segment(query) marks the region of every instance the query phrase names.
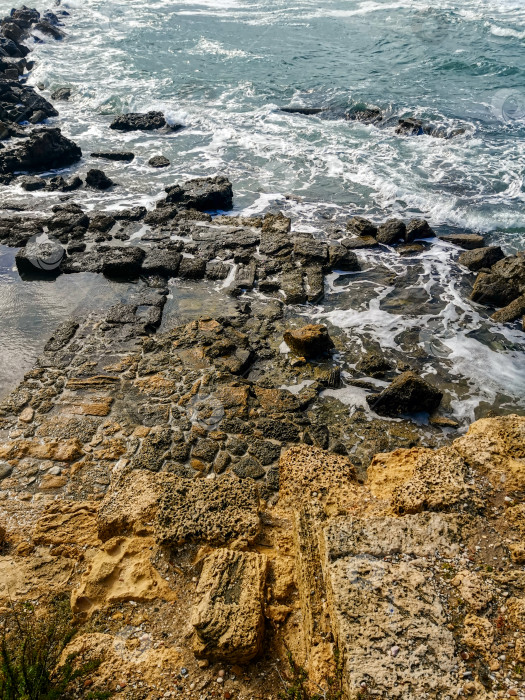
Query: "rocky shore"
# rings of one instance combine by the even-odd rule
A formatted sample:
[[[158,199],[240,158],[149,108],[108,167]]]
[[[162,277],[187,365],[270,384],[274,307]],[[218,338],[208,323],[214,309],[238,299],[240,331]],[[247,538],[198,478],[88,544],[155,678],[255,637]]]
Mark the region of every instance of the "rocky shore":
[[[28,199],[45,190],[51,197],[39,214],[8,203],[0,213],[0,243],[16,249],[16,267],[24,280],[90,273],[134,284],[124,300],[111,308],[63,320],[22,382],[0,404],[0,622],[7,631],[16,605],[32,603],[35,620],[49,615],[56,597],[65,598],[76,628],[60,662],[93,663],[91,677],[71,680],[67,697],[92,698],[103,692],[131,700],[185,697],[193,700],[295,697],[434,699],[525,697],[525,507],[525,417],[509,415],[481,419],[460,436],[443,389],[411,363],[364,342],[347,373],[347,337],[333,326],[305,322],[304,306],[322,301],[330,276],[363,270],[362,251],[387,250],[409,257],[442,242],[455,247],[471,302],[491,307],[494,323],[525,323],[525,254],[508,255],[476,233],[438,236],[425,219],[373,221],[358,215],[320,235],[294,230],[292,219],[277,211],[248,217],[233,214],[235,187],[223,174],[172,183],[154,205],[95,209],[84,204],[82,193],[113,191],[120,186],[98,168],[73,174],[65,169],[82,161],[82,150],[56,126],[57,109],[25,82],[31,66],[26,39],[65,39],[65,12],[41,14],[24,7],[0,22],[0,176],[5,187],[21,186]],[[173,278],[229,296],[233,310],[165,324],[165,312]],[[160,112],[117,114],[107,129],[165,134],[181,131]],[[396,126],[399,136],[445,135],[407,117]],[[367,108],[344,116],[350,120],[385,123],[381,111]],[[118,164],[134,160],[131,151],[101,151],[91,156]],[[352,414],[340,399],[342,388],[355,392],[362,402]],[[70,98],[69,87],[53,94],[56,103]],[[153,156],[151,168],[170,165],[163,156]],[[307,117],[317,110],[285,108]]]

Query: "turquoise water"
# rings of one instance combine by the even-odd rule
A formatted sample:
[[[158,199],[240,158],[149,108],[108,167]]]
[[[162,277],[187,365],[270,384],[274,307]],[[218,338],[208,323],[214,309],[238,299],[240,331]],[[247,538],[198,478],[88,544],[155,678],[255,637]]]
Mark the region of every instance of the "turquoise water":
[[[122,186],[103,197],[83,192],[76,197],[89,207],[151,202],[165,186],[186,177],[224,173],[234,182],[235,208],[251,214],[279,208],[292,216],[295,230],[308,229],[324,236],[329,226],[360,212],[375,218],[425,216],[438,231],[479,231],[511,253],[525,245],[525,4],[512,0],[443,0],[438,7],[422,0],[361,0],[289,1],[203,0],[199,2],[67,0],[61,4],[72,14],[66,23],[67,40],[33,47],[38,64],[30,80],[49,91],[67,85],[75,88],[71,102],[58,104],[61,128],[81,146],[85,154],[102,149],[132,150],[138,155],[132,164],[103,164],[104,170]],[[487,321],[488,311],[471,305],[450,247],[439,244],[409,263],[392,252],[372,253],[363,258],[369,270],[382,266],[399,278],[409,274],[404,296],[424,299],[421,306],[394,303],[397,294],[380,281],[371,285],[365,275],[332,279],[325,304],[309,311],[348,330],[350,344],[361,336],[399,347],[396,336],[416,327],[424,331],[414,342],[430,356],[423,370],[438,375],[451,394],[451,408],[458,416],[472,418],[480,406],[496,405],[503,410],[525,407],[525,338],[518,326],[499,328]],[[173,135],[118,134],[107,129],[114,113],[158,109],[187,128]],[[414,116],[465,133],[449,140],[426,136],[405,138],[395,135],[395,122],[400,116]],[[346,121],[344,111],[357,105],[379,106],[389,117],[381,127]],[[324,115],[307,117],[282,113],[277,108],[291,105],[326,108]],[[171,168],[153,172],[146,162],[160,152],[171,160]],[[79,167],[80,172],[101,163],[87,157]],[[44,201],[38,193],[32,196],[37,209]],[[12,5],[0,1],[0,9],[7,11]]]

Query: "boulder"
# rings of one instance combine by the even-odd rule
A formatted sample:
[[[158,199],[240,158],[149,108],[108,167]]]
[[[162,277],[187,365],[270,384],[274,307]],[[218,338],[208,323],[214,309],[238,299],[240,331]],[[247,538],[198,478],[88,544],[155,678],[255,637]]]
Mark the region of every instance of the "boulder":
[[[65,255],[65,251],[63,247],[55,241],[49,240],[42,242],[30,242],[23,248],[18,251],[15,257],[17,268],[20,273],[39,274],[54,276],[60,273],[60,265]]]
[[[71,88],[67,87],[62,87],[54,91],[51,95],[51,100],[62,101],[68,101],[71,96],[72,92]]]
[[[405,240],[408,244],[417,239],[422,239],[431,238],[435,236],[434,232],[431,228],[426,220],[422,219],[411,219],[406,228]]]
[[[497,262],[503,258],[504,254],[499,246],[488,246],[466,251],[459,256],[458,262],[472,271],[478,271],[482,269],[489,269]]]
[[[396,219],[389,219],[377,228],[376,240],[380,243],[387,245],[391,245],[401,240],[404,240],[406,235],[406,226],[403,221]]]
[[[140,274],[141,266],[145,256],[145,251],[140,248],[133,246],[124,247],[122,246],[116,246],[112,247],[101,247],[101,271],[105,274],[111,277],[136,277]]]
[[[42,178],[35,176],[27,176],[20,178],[19,183],[23,190],[30,192],[40,190],[46,188],[46,182]]]
[[[33,130],[30,136],[19,145],[0,151],[0,173],[13,173],[23,171],[35,172],[67,167],[79,161],[82,156],[81,150],[75,143],[63,136],[59,128],[42,128]]]
[[[94,189],[101,190],[106,190],[115,184],[102,170],[96,169],[90,169],[86,176],[86,185]]]
[[[361,237],[348,238],[344,238],[341,242],[342,245],[349,250],[357,250],[364,249],[372,247],[378,247],[379,243],[375,237],[371,236],[359,236]]]
[[[471,296],[472,301],[484,304],[498,306],[506,306],[515,299],[525,292],[525,253],[522,252],[502,259],[493,265],[489,273],[480,272],[475,282]]]
[[[399,135],[419,135],[428,134],[429,130],[426,126],[421,120],[412,118],[404,118],[398,120],[398,125],[395,130],[395,133]]]
[[[386,388],[378,395],[368,396],[367,400],[371,408],[380,415],[391,416],[422,412],[430,413],[438,407],[441,401],[443,394],[413,371],[407,371],[399,376]]]
[[[359,271],[361,267],[355,253],[354,252],[339,244],[329,246],[328,251],[330,268],[333,270],[348,271]]]
[[[225,177],[220,176],[205,178],[198,178],[187,181],[181,186],[177,185],[166,188],[167,196],[165,202],[171,204],[175,204],[200,211],[204,211],[227,210],[233,208],[233,191],[231,182]]]
[[[149,165],[154,168],[162,168],[170,166],[170,161],[162,155],[152,156],[148,162]]]
[[[358,121],[367,124],[379,123],[383,118],[382,112],[379,108],[371,107],[357,107],[351,110],[350,110],[345,113],[345,119],[348,121]]]
[[[117,161],[130,162],[134,160],[135,154],[132,152],[124,152],[97,152],[91,153],[91,157],[113,161]]]
[[[122,220],[125,221],[138,221],[144,218],[147,214],[147,208],[140,206],[138,206],[133,208],[129,209],[120,210],[112,213],[114,218],[118,221]]]
[[[204,278],[206,271],[206,260],[199,258],[187,258],[185,257],[181,260],[178,273],[180,278],[187,279],[200,279]]]
[[[484,238],[482,236],[475,234],[451,234],[449,235],[439,236],[440,240],[453,244],[466,250],[482,249],[485,244]]]
[[[309,324],[299,329],[285,332],[283,337],[286,343],[289,347],[296,355],[308,358],[315,357],[324,353],[333,348],[333,343],[330,337],[326,326]]]
[[[506,306],[492,314],[491,319],[496,322],[503,323],[512,322],[524,316],[525,314],[525,293],[519,297],[515,299]]]
[[[347,222],[347,231],[352,234],[358,236],[375,238],[377,231],[377,227],[369,220],[360,216],[355,216]]]
[[[267,563],[266,556],[253,552],[237,552],[226,549],[219,549],[208,555],[205,560],[196,593],[199,602],[194,608],[191,619],[195,634],[193,650],[197,657],[232,663],[247,663],[261,651],[264,637],[264,592]]]
[[[147,275],[160,275],[166,277],[176,277],[178,273],[182,258],[181,254],[175,251],[154,249],[147,252],[146,256],[142,264],[142,272]]]
[[[153,111],[146,113],[129,113],[118,116],[114,120],[110,125],[110,129],[127,132],[132,131],[150,131],[160,129],[168,125],[164,116],[161,112]]]

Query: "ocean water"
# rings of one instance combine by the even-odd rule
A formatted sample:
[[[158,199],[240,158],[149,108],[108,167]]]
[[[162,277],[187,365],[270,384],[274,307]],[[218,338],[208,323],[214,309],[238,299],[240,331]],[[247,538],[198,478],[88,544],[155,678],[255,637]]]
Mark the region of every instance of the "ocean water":
[[[281,209],[293,218],[293,228],[327,236],[331,226],[359,213],[380,221],[392,216],[427,218],[438,232],[477,231],[509,253],[525,248],[525,6],[521,0],[443,0],[438,6],[424,0],[271,0],[149,0],[64,0],[60,5],[71,13],[66,22],[67,40],[33,45],[36,66],[30,82],[44,87],[44,94],[66,84],[75,90],[69,103],[58,103],[60,127],[80,145],[87,156],[77,170],[102,165],[88,156],[94,150],[134,150],[137,158],[130,164],[102,164],[103,169],[122,186],[103,196],[82,192],[76,198],[90,207],[108,208],[152,202],[165,186],[188,177],[224,173],[234,182],[235,209],[249,214]],[[458,269],[456,249],[439,242],[415,258],[400,258],[394,250],[363,253],[364,271],[357,275],[331,276],[323,305],[303,310],[309,316],[334,323],[347,332],[349,348],[373,341],[416,364],[424,374],[433,374],[447,392],[446,407],[465,422],[492,409],[505,412],[525,409],[525,335],[518,325],[503,327],[488,321],[489,311],[467,301],[472,278]],[[170,135],[118,134],[107,129],[113,116],[121,111],[162,110],[171,122],[184,124],[186,129]],[[440,127],[465,130],[456,138],[398,137],[393,127],[400,116],[418,116]],[[344,111],[359,105],[380,107],[389,116],[384,125],[375,126],[344,120]],[[303,116],[279,112],[279,107],[292,105],[327,109],[321,116]],[[154,172],[146,163],[155,154],[166,155],[172,167]],[[49,195],[33,194],[34,209],[49,205]],[[9,330],[0,320],[3,354],[9,346]],[[11,302],[0,277],[0,308]],[[31,305],[21,303],[19,314],[31,319]],[[13,269],[3,269],[13,286],[19,284]],[[43,342],[37,331],[28,331],[33,346]],[[35,285],[28,295],[40,298],[42,288]],[[12,5],[1,1],[0,9],[6,13]],[[31,352],[19,360],[30,366]]]

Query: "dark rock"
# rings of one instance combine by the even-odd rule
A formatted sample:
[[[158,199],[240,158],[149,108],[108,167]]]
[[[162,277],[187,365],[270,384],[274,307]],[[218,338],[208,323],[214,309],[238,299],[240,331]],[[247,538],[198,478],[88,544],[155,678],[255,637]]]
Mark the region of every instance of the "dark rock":
[[[148,163],[151,167],[158,168],[162,168],[170,166],[170,161],[162,155],[151,157]]]
[[[29,138],[21,144],[0,152],[0,173],[12,173],[22,171],[42,171],[69,166],[78,161],[82,156],[81,150],[75,143],[63,136],[58,128],[44,128],[33,131]]]
[[[56,26],[48,21],[44,19],[34,25],[34,30],[44,34],[51,37],[56,40],[61,40],[66,36],[65,33]]]
[[[369,236],[364,236],[360,237],[350,238],[345,238],[341,241],[341,245],[350,250],[358,250],[373,247],[379,246],[378,242],[375,237]]]
[[[206,265],[206,277],[211,280],[217,281],[226,279],[231,270],[231,266],[225,263],[221,262],[208,262]]]
[[[62,87],[54,91],[51,95],[51,100],[62,101],[68,101],[71,96],[72,92],[71,88],[67,87]]]
[[[301,106],[296,107],[290,106],[292,107],[283,107],[279,110],[285,113],[305,115],[304,116],[316,115],[327,110],[320,108],[315,108],[299,107]]]
[[[276,214],[268,213],[263,217],[262,228],[263,233],[280,233],[285,234],[290,232],[291,228],[291,219],[287,217],[281,212]]]
[[[357,370],[370,377],[379,378],[385,375],[388,371],[392,370],[392,366],[379,351],[372,351],[367,353],[367,355],[358,362],[356,366]]]
[[[347,121],[357,121],[369,124],[377,123],[383,120],[382,111],[378,108],[373,107],[359,108],[359,107],[348,111],[344,114]]]
[[[346,227],[348,232],[354,235],[364,237],[375,237],[377,234],[377,227],[372,222],[365,218],[360,216],[356,216],[349,220]]]
[[[126,221],[138,221],[144,218],[147,214],[147,208],[140,206],[129,209],[126,209],[115,212],[113,212],[113,216],[117,221],[121,220]]]
[[[407,371],[399,376],[377,396],[368,396],[367,400],[373,410],[380,415],[391,416],[422,412],[432,413],[440,404],[443,394],[413,371]]]
[[[303,270],[299,268],[285,270],[280,279],[280,287],[285,296],[286,303],[291,304],[302,304],[307,302],[307,295],[304,287],[303,278]]]
[[[109,178],[106,175],[102,170],[96,169],[90,169],[86,176],[86,185],[94,189],[101,190],[106,190],[113,186],[114,182]]]
[[[422,135],[428,132],[428,128],[426,131],[424,123],[420,120],[412,118],[404,118],[398,120],[398,125],[395,130],[396,134],[403,135]]]
[[[296,355],[308,358],[315,357],[328,351],[333,347],[333,343],[330,337],[326,326],[309,324],[299,329],[285,332],[284,337],[285,342]]]
[[[182,258],[181,254],[177,252],[169,250],[164,250],[154,249],[147,252],[144,260],[142,264],[142,272],[147,275],[161,275],[168,278],[177,276]]]
[[[26,191],[30,192],[40,190],[46,188],[46,182],[42,178],[34,176],[26,176],[19,179],[21,187]]]
[[[452,234],[448,235],[440,236],[439,239],[449,243],[451,243],[466,250],[471,250],[483,248],[485,244],[483,237],[476,234]]]
[[[159,112],[152,111],[147,113],[130,113],[121,115],[115,118],[111,124],[110,129],[128,132],[131,131],[147,131],[156,130],[165,127],[167,123],[163,114]]]
[[[472,271],[478,271],[482,269],[490,269],[495,263],[504,258],[504,254],[499,246],[490,246],[488,247],[478,248],[474,250],[470,250],[463,253],[459,256],[458,262]]]
[[[238,462],[233,465],[232,470],[236,474],[241,478],[250,478],[255,479],[259,478],[265,474],[265,470],[257,459],[249,456],[241,458]]]
[[[295,258],[303,264],[314,263],[323,263],[327,261],[328,257],[328,248],[326,243],[310,238],[298,237],[294,239],[294,246],[293,250]]]
[[[60,190],[64,192],[69,192],[74,191],[82,187],[83,183],[82,179],[78,176],[74,176],[69,180],[65,181]]]
[[[405,242],[410,243],[417,239],[425,239],[434,237],[435,233],[431,228],[426,220],[422,219],[411,219],[406,227]]]
[[[127,152],[99,152],[91,153],[91,157],[113,161],[130,162],[134,160],[135,156],[134,152]]]
[[[116,224],[116,220],[111,216],[106,215],[102,214],[94,214],[91,218],[89,226],[89,229],[105,233],[112,229],[115,224]]]
[[[206,271],[206,261],[199,258],[189,258],[185,257],[181,260],[178,273],[180,278],[187,279],[200,279],[204,278]]]
[[[90,221],[88,216],[81,211],[76,210],[72,211],[59,211],[51,218],[47,222],[48,229],[55,232],[58,231],[69,232],[76,228],[86,229],[88,228]]]
[[[65,255],[65,250],[61,245],[54,241],[49,240],[44,242],[30,242],[23,248],[18,251],[15,257],[15,262],[20,273],[35,273],[53,276],[60,274],[60,265]]]
[[[164,206],[164,207],[153,210],[147,213],[144,219],[144,223],[151,225],[161,225],[166,223],[173,219],[177,216],[178,212],[177,207],[173,206]]]
[[[329,259],[329,265],[332,270],[349,271],[359,271],[361,268],[356,255],[354,252],[339,244],[335,245],[330,245],[328,249]]]
[[[212,178],[199,178],[187,181],[181,186],[178,185],[166,188],[167,195],[166,202],[201,211],[227,210],[233,208],[233,191],[231,182],[226,178],[222,176],[217,176]]]
[[[260,239],[259,251],[261,255],[267,255],[271,257],[280,256],[280,257],[289,255],[293,248],[293,241],[287,233],[272,231],[262,231]]]
[[[389,219],[378,227],[376,238],[378,242],[387,245],[391,245],[401,240],[405,240],[406,232],[406,226],[404,222],[398,219]]]

